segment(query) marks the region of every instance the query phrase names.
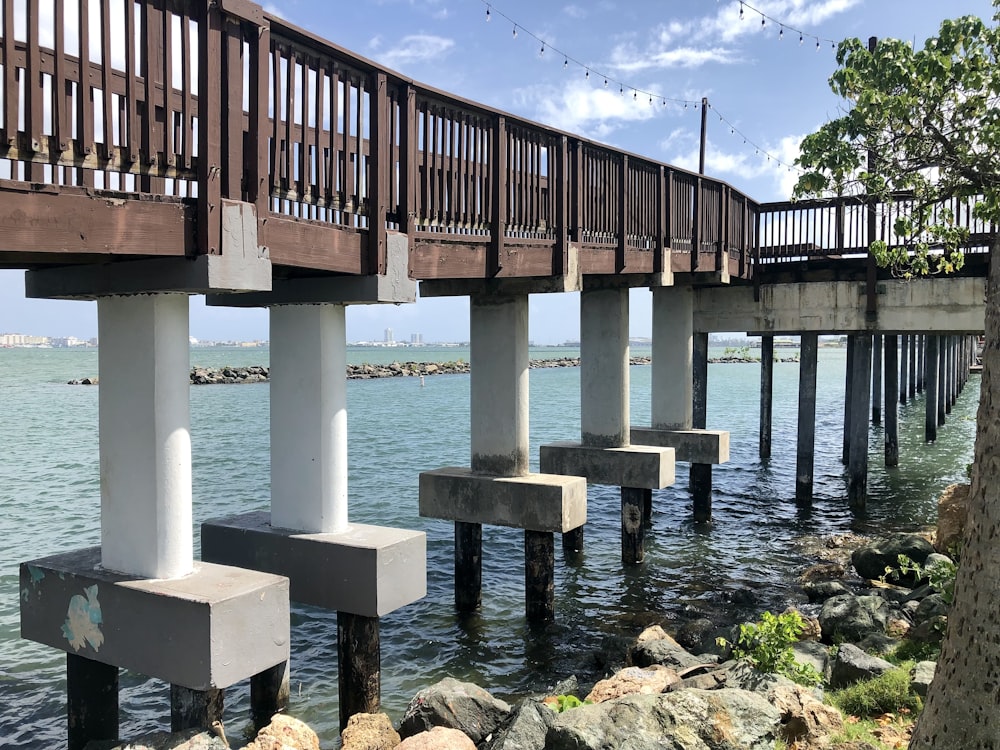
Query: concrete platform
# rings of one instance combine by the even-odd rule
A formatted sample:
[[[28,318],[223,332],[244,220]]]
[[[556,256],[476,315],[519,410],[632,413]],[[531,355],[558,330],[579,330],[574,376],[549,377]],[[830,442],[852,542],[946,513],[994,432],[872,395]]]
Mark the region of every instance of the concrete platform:
[[[730,433],[726,431],[702,430],[671,430],[648,428],[631,428],[629,441],[635,445],[670,447],[675,449],[675,460],[692,463],[705,464],[719,464],[728,462],[730,450]]]
[[[193,574],[173,579],[145,579],[100,569],[100,547],[93,547],[20,564],[21,637],[95,661],[137,672],[197,691],[228,687],[286,661],[289,654],[289,587],[287,579],[274,575],[207,563],[196,563]]]
[[[476,474],[470,468],[446,467],[438,470],[420,473],[419,482],[419,511],[421,516],[461,522],[504,526],[543,532],[566,532],[586,523],[587,482],[583,477],[546,474],[530,474],[519,477],[498,477]]]
[[[262,511],[206,521],[202,526],[202,558],[207,560],[286,576],[291,581],[290,600],[343,612],[369,617],[380,617],[424,597],[426,593],[426,535],[422,532],[353,523],[344,533],[309,533],[271,527],[269,512]]]
[[[640,445],[615,448],[602,448],[586,446],[579,442],[560,442],[540,446],[540,469],[546,473],[585,477],[588,483],[647,489],[660,489],[671,485],[675,482],[674,459],[674,449]]]

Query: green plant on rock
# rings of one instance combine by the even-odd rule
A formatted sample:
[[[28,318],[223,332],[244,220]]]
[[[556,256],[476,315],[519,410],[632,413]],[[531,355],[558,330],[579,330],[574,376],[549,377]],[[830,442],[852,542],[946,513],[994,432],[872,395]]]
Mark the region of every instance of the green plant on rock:
[[[591,701],[579,699],[576,695],[558,695],[556,696],[551,696],[545,699],[543,702],[559,714],[565,711],[585,705],[592,705]]]
[[[951,560],[940,559],[928,566],[923,566],[904,554],[899,554],[897,559],[898,567],[887,566],[884,575],[880,578],[883,582],[890,577],[894,580],[898,580],[901,576],[912,574],[916,580],[927,579],[932,589],[941,596],[944,603],[950,605],[954,597],[954,588],[957,571],[957,565]]]
[[[831,703],[846,714],[861,717],[871,717],[888,713],[911,712],[919,711],[922,707],[920,698],[912,692],[909,671],[906,667],[897,667],[869,680],[860,682],[830,694]]]
[[[716,639],[719,646],[730,647],[735,658],[744,659],[762,672],[780,674],[800,684],[808,686],[817,685],[822,681],[822,677],[816,669],[810,665],[800,663],[795,660],[792,645],[798,641],[806,625],[797,611],[791,611],[776,615],[765,610],[758,622],[741,624],[735,643],[730,643],[723,638]]]

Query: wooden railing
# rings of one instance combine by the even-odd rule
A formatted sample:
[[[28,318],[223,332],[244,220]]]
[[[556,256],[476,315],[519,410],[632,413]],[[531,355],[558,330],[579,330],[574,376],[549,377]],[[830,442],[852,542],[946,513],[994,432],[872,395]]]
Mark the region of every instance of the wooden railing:
[[[683,271],[734,270],[748,278],[756,239],[757,204],[727,184],[505,114],[414,82],[291,25],[247,0],[50,0],[3,0],[0,52],[4,80],[0,136],[0,179],[64,188],[120,191],[124,197],[159,196],[197,205],[197,253],[218,253],[221,246],[221,201],[230,200],[255,204],[261,237],[276,264],[364,275],[385,270],[385,231],[402,230],[412,237],[411,274],[420,277],[560,274],[567,269],[569,243],[579,246],[585,272],[628,273],[664,270],[666,262]]]

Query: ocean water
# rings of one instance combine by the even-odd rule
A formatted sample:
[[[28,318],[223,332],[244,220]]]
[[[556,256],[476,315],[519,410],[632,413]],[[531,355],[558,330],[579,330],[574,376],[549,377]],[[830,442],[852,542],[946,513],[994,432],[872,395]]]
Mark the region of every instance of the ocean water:
[[[460,617],[453,610],[453,525],[417,516],[418,472],[469,461],[469,376],[451,375],[348,383],[350,446],[350,520],[425,530],[428,537],[428,596],[382,619],[382,706],[397,721],[416,690],[446,676],[475,681],[506,700],[540,690],[573,673],[584,683],[604,676],[599,653],[607,636],[634,636],[645,625],[659,622],[669,629],[696,615],[727,622],[803,600],[794,577],[811,561],[804,538],[851,531],[868,534],[913,529],[934,521],[936,497],[944,486],[963,479],[972,454],[979,381],[972,378],[933,445],[923,443],[923,399],[900,407],[900,467],[883,469],[881,427],[870,428],[869,502],[865,513],[851,514],[846,503],[846,475],[841,462],[845,349],[820,349],[814,505],[805,511],[794,504],[797,364],[775,364],[772,459],[763,463],[757,456],[759,369],[757,364],[714,364],[709,367],[708,428],[731,430],[731,461],[715,469],[714,522],[709,528],[692,524],[686,465],[678,464],[676,485],[656,493],[644,565],[624,569],[620,561],[618,489],[591,486],[584,553],[577,561],[565,561],[556,542],[556,622],[541,628],[526,625],[523,614],[523,531],[485,527],[483,608],[476,615]],[[0,398],[4,439],[0,478],[0,747],[57,748],[65,746],[64,654],[19,638],[18,562],[99,543],[97,388],[67,386],[65,381],[97,374],[96,350],[0,350]],[[206,386],[191,388],[195,530],[207,518],[267,507],[269,496],[268,385]],[[336,619],[333,613],[297,605],[292,614],[291,713],[315,726],[326,749],[337,743]],[[539,444],[579,437],[579,369],[531,370],[531,443],[536,469]],[[140,675],[122,673],[122,737],[169,726],[168,686]],[[468,359],[467,349],[426,347],[421,349],[350,349],[350,362]],[[194,348],[191,363],[205,366],[267,364],[267,349]],[[632,372],[632,425],[649,424],[650,367],[634,366]],[[227,729],[235,737],[248,719],[248,691],[244,684],[227,691]],[[575,349],[533,349],[532,358],[572,356]]]

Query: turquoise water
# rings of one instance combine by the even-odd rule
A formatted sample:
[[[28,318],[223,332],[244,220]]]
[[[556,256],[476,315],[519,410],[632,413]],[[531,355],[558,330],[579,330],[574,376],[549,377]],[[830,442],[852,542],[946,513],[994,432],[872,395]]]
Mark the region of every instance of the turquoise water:
[[[868,509],[857,517],[845,507],[846,476],[841,462],[844,349],[821,349],[818,379],[815,504],[807,511],[794,506],[797,364],[775,365],[772,459],[762,464],[757,455],[759,367],[753,364],[710,364],[708,428],[731,430],[731,461],[715,470],[714,525],[702,529],[691,524],[685,465],[678,465],[676,486],[656,493],[645,564],[632,570],[620,566],[618,490],[591,487],[585,554],[570,566],[557,547],[556,622],[543,628],[528,628],[523,617],[523,533],[512,529],[484,528],[484,588],[482,612],[460,619],[452,610],[452,526],[417,516],[418,473],[423,470],[469,463],[469,376],[460,375],[365,381],[349,382],[351,520],[426,530],[428,537],[428,597],[381,620],[383,705],[396,720],[416,690],[447,675],[477,682],[505,699],[543,688],[572,673],[591,681],[604,674],[595,655],[606,635],[632,635],[651,621],[671,625],[701,614],[720,620],[748,616],[804,598],[795,590],[794,577],[810,560],[799,544],[804,535],[910,529],[934,521],[936,496],[946,484],[962,480],[972,453],[979,382],[972,378],[933,446],[923,444],[923,400],[900,407],[900,467],[890,472],[881,467],[881,429],[872,426]],[[0,350],[0,394],[4,440],[0,485],[4,545],[0,549],[0,746],[54,749],[65,745],[64,655],[18,638],[18,562],[99,543],[97,388],[65,386],[65,381],[97,374],[95,350]],[[195,522],[235,512],[266,508],[268,501],[268,385],[206,386],[191,389]],[[337,711],[335,614],[297,605],[293,614],[291,713],[314,724],[328,748],[334,746]],[[579,369],[569,368],[531,371],[531,442],[536,466],[539,444],[579,437]],[[170,722],[167,685],[138,675],[122,674],[122,735],[164,727]],[[350,362],[468,359],[465,348],[350,349]],[[267,349],[192,349],[192,364],[208,366],[267,364]],[[636,426],[649,423],[649,366],[632,368],[632,419]],[[227,692],[227,717],[238,728],[247,716],[248,696],[244,685]],[[531,357],[573,356],[575,349],[540,348]],[[733,605],[733,595],[750,590],[753,603]]]

